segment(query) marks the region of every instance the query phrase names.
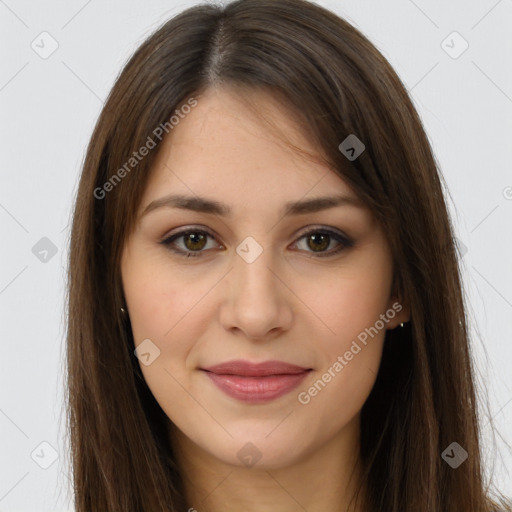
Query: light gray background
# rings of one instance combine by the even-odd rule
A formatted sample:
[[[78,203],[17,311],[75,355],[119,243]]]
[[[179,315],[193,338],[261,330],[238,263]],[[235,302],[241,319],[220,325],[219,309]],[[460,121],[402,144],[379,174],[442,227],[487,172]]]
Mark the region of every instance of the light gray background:
[[[72,510],[63,440],[62,392],[64,341],[64,280],[70,212],[85,149],[103,102],[123,64],[145,37],[172,15],[197,2],[96,0],[48,1],[0,0],[0,57],[1,173],[0,206],[1,241],[0,298],[1,323],[0,394],[0,512]],[[413,0],[319,1],[352,22],[381,50],[404,81],[422,118],[453,200],[450,207],[464,256],[462,261],[470,309],[475,328],[475,358],[490,399],[490,413],[504,439],[497,438],[498,457],[496,468],[497,485],[511,497],[512,457],[504,442],[512,443],[512,246],[511,237],[512,201],[512,0],[433,1]],[[57,254],[43,263],[31,250],[45,236],[56,246]],[[31,48],[33,40],[41,52],[51,49],[49,36],[39,36],[45,30],[58,42],[58,49],[45,60]],[[464,42],[451,34],[456,30],[470,47],[455,59]],[[52,448],[42,442],[50,443],[59,457],[48,469],[41,468],[52,461]]]

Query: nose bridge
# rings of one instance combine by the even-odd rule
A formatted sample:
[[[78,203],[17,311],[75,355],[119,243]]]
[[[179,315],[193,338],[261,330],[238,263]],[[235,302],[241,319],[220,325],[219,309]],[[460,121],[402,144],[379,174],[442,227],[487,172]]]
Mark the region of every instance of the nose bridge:
[[[225,309],[223,317],[224,326],[229,329],[238,328],[246,333],[250,337],[263,337],[268,332],[277,328],[287,329],[291,321],[291,311],[287,296],[280,280],[276,277],[275,258],[271,248],[266,248],[252,237],[247,237],[237,246],[228,288],[229,294],[225,302]]]
[[[274,274],[271,270],[274,265],[275,259],[270,247],[263,247],[255,238],[250,236],[243,240],[236,248],[236,255],[234,263],[236,278],[236,285],[238,292],[244,295],[252,296],[254,300],[264,299],[267,302],[275,300],[275,295],[280,292],[276,288],[276,280]]]

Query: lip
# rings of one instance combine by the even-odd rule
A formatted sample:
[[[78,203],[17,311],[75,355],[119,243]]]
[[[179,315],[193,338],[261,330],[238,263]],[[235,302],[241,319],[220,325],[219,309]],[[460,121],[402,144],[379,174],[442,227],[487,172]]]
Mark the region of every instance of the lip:
[[[248,361],[236,360],[201,369],[219,389],[232,398],[248,403],[264,403],[278,398],[286,394],[299,385],[312,369],[306,368],[280,361],[268,361],[260,363],[252,363]]]
[[[228,375],[234,375],[252,377],[262,377],[272,375],[289,375],[298,374],[310,369],[310,368],[295,365],[281,361],[274,360],[257,363],[253,363],[249,361],[239,360],[234,360],[222,363],[201,369],[217,374]]]

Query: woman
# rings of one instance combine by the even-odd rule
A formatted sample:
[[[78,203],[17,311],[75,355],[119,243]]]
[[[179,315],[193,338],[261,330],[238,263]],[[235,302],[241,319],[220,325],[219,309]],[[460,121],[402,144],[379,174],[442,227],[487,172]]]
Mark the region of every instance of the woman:
[[[302,0],[239,0],[222,8],[204,4],[187,10],[169,21],[141,45],[117,79],[93,133],[82,172],[73,221],[69,268],[68,382],[70,440],[77,511],[236,510],[398,512],[494,511],[508,505],[494,501],[485,487],[480,457],[477,407],[463,298],[453,235],[434,158],[420,120],[399,78],[376,48],[352,26],[325,9]]]

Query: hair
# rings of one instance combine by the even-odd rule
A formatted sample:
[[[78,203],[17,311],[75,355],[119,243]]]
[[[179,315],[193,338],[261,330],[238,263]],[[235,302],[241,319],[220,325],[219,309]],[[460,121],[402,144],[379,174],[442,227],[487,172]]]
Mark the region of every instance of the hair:
[[[119,310],[125,303],[119,266],[123,246],[134,226],[137,210],[161,142],[120,181],[119,169],[153,136],[156,127],[165,125],[177,107],[211,87],[228,87],[239,92],[265,91],[284,104],[332,168],[370,208],[382,227],[393,254],[395,292],[410,309],[410,320],[403,329],[387,330],[380,369],[373,388],[361,412],[361,455],[364,471],[362,480],[369,512],[443,512],[459,510],[489,512],[507,506],[502,496],[498,505],[490,495],[483,469],[476,387],[458,257],[443,192],[444,186],[421,121],[401,81],[385,58],[360,31],[331,12],[306,0],[240,0],[221,6],[204,4],[187,9],[165,23],[138,48],[118,77],[99,116],[86,153],[77,193],[70,242],[67,298],[66,407],[76,511],[185,511],[184,482],[166,432],[168,419],[147,386],[135,355],[132,331]],[[349,162],[337,146],[352,133],[365,144],[365,151],[355,160]],[[464,463],[454,470],[440,456],[454,440],[470,454]],[[97,192],[108,182],[114,185],[101,197]]]

